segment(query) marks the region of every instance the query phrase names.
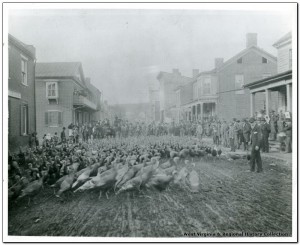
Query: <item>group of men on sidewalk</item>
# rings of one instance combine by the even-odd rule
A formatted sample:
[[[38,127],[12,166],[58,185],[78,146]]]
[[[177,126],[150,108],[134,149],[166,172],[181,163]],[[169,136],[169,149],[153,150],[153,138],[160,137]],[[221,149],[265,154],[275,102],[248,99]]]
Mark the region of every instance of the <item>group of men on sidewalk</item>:
[[[228,123],[224,120],[212,124],[213,132],[212,134],[213,138],[213,143],[217,145],[221,144],[225,147],[229,148],[233,153],[243,145],[244,151],[249,151],[250,155],[251,153],[250,159],[251,171],[255,171],[255,164],[257,164],[257,172],[262,172],[262,164],[261,160],[260,151],[267,153],[269,152],[269,137],[272,131],[271,129],[272,125],[268,116],[262,116],[254,118],[254,116],[248,120],[246,118],[241,121],[234,118]],[[284,133],[285,137],[285,152],[288,153],[292,152],[292,129],[291,118],[286,118],[283,122],[282,128],[279,132]],[[197,129],[197,134],[200,140],[202,137],[202,129],[200,124]]]

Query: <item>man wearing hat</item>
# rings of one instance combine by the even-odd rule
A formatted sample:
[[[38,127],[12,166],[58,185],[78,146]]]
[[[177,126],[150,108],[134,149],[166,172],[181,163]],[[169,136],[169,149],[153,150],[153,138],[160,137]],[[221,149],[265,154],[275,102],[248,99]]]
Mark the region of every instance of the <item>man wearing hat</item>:
[[[251,143],[251,159],[250,161],[251,169],[250,169],[253,173],[255,170],[255,162],[257,166],[257,173],[262,172],[262,164],[260,152],[260,148],[262,136],[261,135],[261,130],[258,124],[255,120],[254,118],[250,118],[249,122],[251,126],[251,141],[250,140],[249,144]]]
[[[291,118],[287,118],[285,119],[284,128],[284,132],[286,133],[286,137],[285,144],[286,145],[285,152],[287,153],[291,153],[292,151],[292,125]]]
[[[263,116],[261,119],[261,124],[262,140],[262,152],[264,152],[268,153],[269,151],[269,142],[268,142],[270,131],[271,133],[271,129],[269,124]]]
[[[61,142],[65,143],[66,141],[65,127],[63,127],[63,131],[61,133]]]
[[[234,122],[231,122],[230,126],[229,124],[228,135],[230,147],[232,152],[235,152],[236,148],[235,147],[234,136],[235,138]]]
[[[246,118],[244,118],[243,121],[242,130],[244,142],[244,150],[247,151],[248,149],[248,144],[250,140],[251,128],[251,127]]]

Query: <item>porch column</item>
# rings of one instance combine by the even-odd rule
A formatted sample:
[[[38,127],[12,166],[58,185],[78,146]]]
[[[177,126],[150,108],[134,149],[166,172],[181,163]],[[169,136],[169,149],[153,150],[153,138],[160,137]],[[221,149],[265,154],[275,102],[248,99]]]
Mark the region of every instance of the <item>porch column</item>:
[[[200,110],[201,108],[201,122],[203,119],[203,111],[204,105],[203,107],[204,103],[199,104],[201,105]]]
[[[250,116],[252,117],[254,115],[255,107],[255,93],[252,93],[251,91],[250,98]]]
[[[269,115],[269,111],[270,101],[270,90],[268,89],[265,90],[266,98],[266,115]]]
[[[287,111],[291,112],[291,85],[289,84],[287,84],[286,87],[287,104],[286,107],[287,105]]]
[[[198,104],[195,105],[195,109],[196,111],[195,110],[196,116],[196,121],[198,121]]]

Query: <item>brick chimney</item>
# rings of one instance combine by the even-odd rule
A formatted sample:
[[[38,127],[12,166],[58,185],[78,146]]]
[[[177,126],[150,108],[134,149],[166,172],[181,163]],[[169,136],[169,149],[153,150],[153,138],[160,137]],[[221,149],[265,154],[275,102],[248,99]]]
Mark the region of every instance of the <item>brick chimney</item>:
[[[173,74],[181,75],[181,72],[180,74],[179,69],[173,69],[172,72],[173,70]]]
[[[222,66],[224,62],[224,59],[222,58],[215,58],[215,68],[218,68]]]
[[[192,77],[195,78],[199,73],[199,69],[193,69],[192,72]]]
[[[248,48],[252,46],[257,46],[257,33],[247,33],[246,38],[246,48]]]

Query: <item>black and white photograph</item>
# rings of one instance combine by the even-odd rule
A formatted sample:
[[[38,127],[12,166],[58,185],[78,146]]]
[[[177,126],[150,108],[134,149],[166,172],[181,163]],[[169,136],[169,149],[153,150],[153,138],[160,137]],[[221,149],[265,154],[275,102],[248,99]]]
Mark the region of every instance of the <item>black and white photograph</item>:
[[[297,3],[140,3],[42,3],[3,3],[3,65],[2,164],[3,192],[3,242],[296,242],[298,238],[298,225],[297,106],[297,46],[298,40]]]

